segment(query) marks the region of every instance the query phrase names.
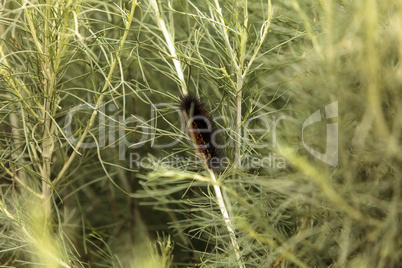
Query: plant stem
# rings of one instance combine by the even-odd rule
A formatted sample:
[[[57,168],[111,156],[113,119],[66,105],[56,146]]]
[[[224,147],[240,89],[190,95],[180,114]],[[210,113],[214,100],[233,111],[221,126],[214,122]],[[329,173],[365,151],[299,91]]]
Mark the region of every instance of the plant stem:
[[[89,121],[74,150],[71,155],[54,181],[54,186],[58,183],[69,167],[76,156],[78,150],[81,146],[95,120],[98,113],[98,110],[100,107],[104,98],[105,93],[111,82],[113,74],[117,65],[117,63],[124,45],[132,22],[135,10],[139,3],[135,0],[132,4],[130,12],[126,24],[125,31],[121,40],[116,56],[113,61],[110,67],[108,75],[96,104],[93,112]]]
[[[223,198],[221,189],[217,182],[216,177],[212,169],[209,169],[205,157],[204,159],[205,165],[209,172],[213,181],[213,186],[216,194],[217,202],[224,220],[227,229],[229,233],[232,244],[236,255],[236,259],[238,263],[239,267],[245,267],[242,263],[239,244],[238,245],[234,229],[226,206]],[[182,94],[184,95],[188,93],[186,86],[182,69],[178,60],[174,45],[174,41],[169,32],[163,19],[163,18],[160,14],[158,6],[156,0],[151,0],[150,2],[153,8],[157,15],[157,21],[162,32],[163,32],[169,51],[170,51],[181,86]],[[224,33],[227,46],[231,48],[226,27],[221,27]],[[236,58],[232,49],[230,52],[235,65],[237,66]],[[221,11],[218,1],[215,1],[218,6],[219,13]],[[224,21],[222,15],[220,18],[224,26]],[[193,141],[196,139],[191,134],[190,135]]]
[[[243,262],[242,261],[239,244],[238,244],[234,228],[233,227],[232,222],[227,209],[222,193],[221,188],[219,185],[213,170],[209,169],[208,170],[208,171],[213,181],[213,185],[218,205],[220,209],[222,215],[231,240],[231,242],[235,252],[237,262],[239,267],[245,268],[245,265],[241,263]]]
[[[183,71],[180,63],[177,58],[177,54],[174,45],[174,39],[170,34],[167,28],[163,18],[159,11],[158,5],[156,0],[150,0],[150,2],[154,10],[157,15],[157,21],[162,32],[165,38],[166,43],[176,70],[176,73],[180,82],[180,84],[183,95],[188,94],[188,92],[184,77]]]

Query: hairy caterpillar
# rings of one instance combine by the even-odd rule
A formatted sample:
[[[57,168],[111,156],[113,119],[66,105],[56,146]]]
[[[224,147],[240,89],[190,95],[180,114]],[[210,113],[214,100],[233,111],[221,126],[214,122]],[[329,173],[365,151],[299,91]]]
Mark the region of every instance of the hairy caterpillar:
[[[213,125],[209,113],[205,107],[199,99],[189,94],[182,97],[180,101],[180,108],[185,115],[185,118],[189,120],[189,121],[186,125],[191,136],[193,134],[198,150],[205,159],[208,166],[208,168],[215,168],[218,162],[217,150],[215,146],[214,131]]]

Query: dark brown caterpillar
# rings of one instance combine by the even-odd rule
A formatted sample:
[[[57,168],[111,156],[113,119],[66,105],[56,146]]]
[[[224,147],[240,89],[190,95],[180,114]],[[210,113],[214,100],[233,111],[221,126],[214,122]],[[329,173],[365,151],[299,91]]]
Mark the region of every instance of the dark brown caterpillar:
[[[212,121],[208,112],[202,103],[199,99],[191,95],[185,95],[180,102],[180,109],[186,114],[185,119],[186,117],[192,122],[185,125],[188,127],[189,134],[193,133],[199,152],[205,157],[207,164],[209,168],[216,168],[219,162],[217,151],[215,147],[215,140],[211,138],[213,137],[214,129]]]

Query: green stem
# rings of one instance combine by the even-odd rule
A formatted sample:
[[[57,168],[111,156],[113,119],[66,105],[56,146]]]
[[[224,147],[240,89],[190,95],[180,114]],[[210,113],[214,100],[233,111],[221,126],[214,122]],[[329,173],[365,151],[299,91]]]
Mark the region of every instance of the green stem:
[[[125,31],[121,40],[116,56],[111,65],[107,78],[101,91],[101,93],[98,99],[93,112],[89,121],[85,129],[74,150],[55,180],[53,182],[55,186],[64,175],[73,161],[77,154],[78,149],[80,148],[89,131],[96,119],[97,114],[101,104],[104,98],[104,94],[111,83],[111,80],[117,64],[119,58],[127,37],[134,15],[135,9],[138,5],[138,2],[135,0],[132,4],[130,14],[127,21]]]

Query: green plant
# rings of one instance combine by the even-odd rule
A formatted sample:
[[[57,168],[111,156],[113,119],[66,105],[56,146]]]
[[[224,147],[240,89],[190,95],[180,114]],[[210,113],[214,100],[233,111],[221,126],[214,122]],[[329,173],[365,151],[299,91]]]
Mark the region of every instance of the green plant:
[[[392,267],[402,266],[401,229],[401,144],[402,114],[400,106],[402,79],[400,60],[402,53],[402,4],[394,0],[320,1],[185,1],[15,1],[0,4],[0,266],[5,267]],[[209,169],[193,146],[176,107],[181,96],[190,93],[199,97],[210,111],[219,132],[219,144],[225,144],[220,152],[225,161],[221,169]],[[307,147],[324,155],[328,146],[329,124],[337,126],[337,161],[327,164],[308,152]],[[336,103],[338,117],[328,118],[329,105]],[[313,125],[305,122],[314,114],[321,116]]]

